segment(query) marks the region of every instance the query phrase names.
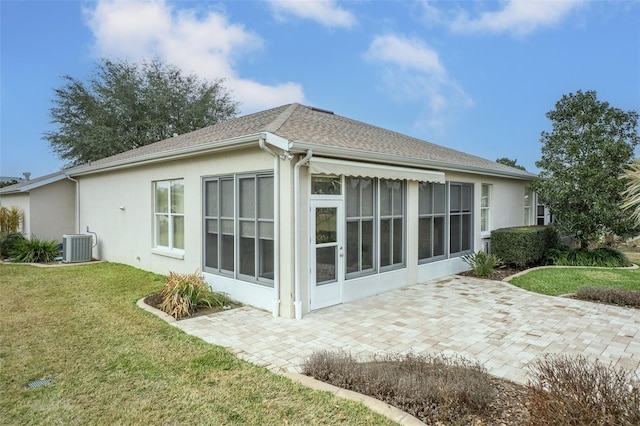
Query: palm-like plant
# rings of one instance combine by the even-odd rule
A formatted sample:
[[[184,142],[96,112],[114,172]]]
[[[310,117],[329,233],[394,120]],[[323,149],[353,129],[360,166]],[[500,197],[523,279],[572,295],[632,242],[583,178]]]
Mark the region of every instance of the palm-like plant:
[[[636,159],[625,171],[622,176],[622,177],[628,181],[627,187],[622,193],[624,199],[622,207],[627,210],[631,210],[631,216],[640,227],[640,159]]]

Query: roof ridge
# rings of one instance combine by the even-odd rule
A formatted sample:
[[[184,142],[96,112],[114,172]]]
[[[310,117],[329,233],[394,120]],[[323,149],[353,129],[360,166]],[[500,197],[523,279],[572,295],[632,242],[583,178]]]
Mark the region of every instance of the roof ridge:
[[[282,112],[273,120],[265,126],[264,130],[267,132],[274,133],[288,120],[295,110],[301,104],[293,103],[288,105],[286,109]]]

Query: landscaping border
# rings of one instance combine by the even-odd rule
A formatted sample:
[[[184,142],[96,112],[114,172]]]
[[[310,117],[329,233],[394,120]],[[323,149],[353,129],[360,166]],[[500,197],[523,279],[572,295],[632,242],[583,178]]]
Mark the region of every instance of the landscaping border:
[[[504,278],[500,281],[508,282],[512,279],[526,274],[532,271],[544,269],[557,268],[565,268],[596,269],[612,269],[616,270],[621,269],[627,269],[631,270],[640,268],[637,264],[632,264],[632,266],[626,267],[605,267],[583,266],[559,265],[548,265],[535,267],[525,270]]]

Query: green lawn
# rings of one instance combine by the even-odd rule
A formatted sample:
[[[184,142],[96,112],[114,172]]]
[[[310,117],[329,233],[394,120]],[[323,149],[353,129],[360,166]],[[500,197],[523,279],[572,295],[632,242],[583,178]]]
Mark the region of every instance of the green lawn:
[[[39,268],[23,265],[0,265],[0,425],[56,424],[73,425],[98,424],[216,424],[339,424],[362,425],[394,423],[368,410],[362,405],[336,398],[327,393],[313,391],[237,358],[225,350],[187,335],[156,317],[136,307],[135,300],[162,288],[163,277],[118,264],[101,263],[93,265],[56,268]],[[54,378],[54,383],[30,390],[26,383],[40,378]]]
[[[549,268],[545,269],[535,270],[518,277],[511,279],[509,283],[527,290],[543,294],[555,296],[571,293],[575,293],[578,288],[586,286],[597,287],[616,287],[634,290],[640,290],[640,269],[611,269],[589,268]]]

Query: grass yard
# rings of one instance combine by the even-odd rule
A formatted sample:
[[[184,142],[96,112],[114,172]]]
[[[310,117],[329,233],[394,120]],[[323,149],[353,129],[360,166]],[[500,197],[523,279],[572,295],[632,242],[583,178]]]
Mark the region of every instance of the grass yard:
[[[527,290],[543,294],[555,296],[576,292],[578,288],[587,286],[596,287],[616,287],[631,290],[640,290],[640,269],[610,269],[588,268],[548,268],[529,272],[521,276],[511,279],[509,283]]]
[[[100,263],[94,265],[53,268],[40,268],[23,265],[0,265],[0,371],[0,425],[58,424],[73,425],[96,424],[338,424],[362,425],[395,423],[366,409],[363,405],[345,401],[326,393],[311,390],[239,359],[225,350],[188,335],[134,305],[138,299],[162,288],[164,277],[119,264]],[[32,389],[26,387],[29,381],[53,377],[52,384]]]

